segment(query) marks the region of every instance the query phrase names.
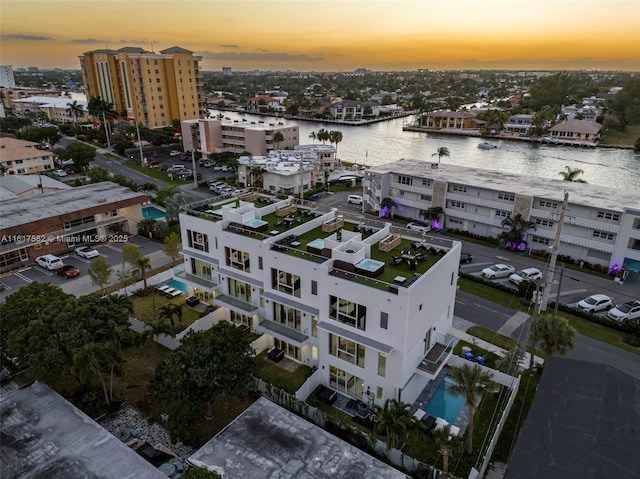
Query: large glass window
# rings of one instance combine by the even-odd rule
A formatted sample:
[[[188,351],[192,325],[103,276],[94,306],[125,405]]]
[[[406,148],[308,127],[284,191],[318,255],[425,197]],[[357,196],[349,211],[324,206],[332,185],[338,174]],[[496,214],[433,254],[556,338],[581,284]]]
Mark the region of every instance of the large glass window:
[[[274,302],[273,305],[274,320],[291,328],[301,331],[301,312],[298,310],[283,304],[278,303]]]
[[[225,253],[226,265],[239,270],[247,272],[250,272],[250,257],[249,253],[238,250],[232,249],[234,248],[225,247]]]
[[[300,348],[296,346],[276,338],[275,337],[274,342],[276,348],[284,351],[286,356],[290,358],[294,359],[301,362],[301,352]]]
[[[340,322],[357,328],[363,330],[366,328],[366,307],[348,300],[340,298],[334,296],[330,296],[329,316],[334,319]]]
[[[329,353],[334,356],[363,368],[365,365],[365,347],[357,343],[333,334],[329,334]]]
[[[300,298],[301,295],[300,284],[300,276],[273,268],[272,267],[271,272],[272,289]]]
[[[230,318],[231,322],[237,325],[243,325],[249,327],[251,327],[252,321],[251,317],[242,314],[231,310],[230,313]]]
[[[378,353],[378,375],[382,377],[385,377],[386,371],[386,355],[382,353]]]
[[[195,231],[187,230],[188,246],[194,249],[206,252],[209,252],[208,239],[208,235],[201,233]]]
[[[364,384],[362,379],[352,374],[335,367],[336,366],[330,366],[330,386],[338,391],[348,394],[362,400]]]
[[[211,269],[211,265],[204,261],[193,258],[191,258],[191,268],[192,274],[201,278],[211,281],[212,279]]]
[[[247,302],[251,302],[251,288],[248,284],[241,281],[236,280],[232,278],[228,278],[229,290],[229,295],[237,298]]]

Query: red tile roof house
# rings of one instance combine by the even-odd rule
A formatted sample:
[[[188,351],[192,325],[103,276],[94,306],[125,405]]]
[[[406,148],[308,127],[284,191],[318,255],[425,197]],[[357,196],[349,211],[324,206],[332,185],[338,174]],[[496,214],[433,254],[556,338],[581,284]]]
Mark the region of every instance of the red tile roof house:
[[[576,120],[572,120],[556,125],[548,130],[548,136],[552,142],[570,145],[585,146],[595,146],[600,136],[602,125],[592,121]]]
[[[269,109],[277,109],[281,106],[279,101],[272,97],[264,95],[260,95],[249,98],[247,101],[247,111],[266,111]]]

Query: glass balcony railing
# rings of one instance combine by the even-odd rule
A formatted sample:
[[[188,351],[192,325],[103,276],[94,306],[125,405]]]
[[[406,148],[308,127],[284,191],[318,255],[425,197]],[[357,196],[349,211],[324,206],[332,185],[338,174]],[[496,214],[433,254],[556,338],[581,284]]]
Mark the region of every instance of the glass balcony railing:
[[[454,338],[447,335],[438,334],[436,338],[436,342],[427,353],[421,362],[418,366],[418,369],[425,371],[431,374],[437,374],[452,353]]]
[[[272,332],[297,342],[298,343],[303,343],[308,340],[309,336],[294,328],[267,318],[260,315],[258,327],[268,334]]]
[[[219,285],[213,278],[196,275],[187,272],[184,266],[183,266],[172,269],[174,276],[178,277],[207,288],[213,288]]]

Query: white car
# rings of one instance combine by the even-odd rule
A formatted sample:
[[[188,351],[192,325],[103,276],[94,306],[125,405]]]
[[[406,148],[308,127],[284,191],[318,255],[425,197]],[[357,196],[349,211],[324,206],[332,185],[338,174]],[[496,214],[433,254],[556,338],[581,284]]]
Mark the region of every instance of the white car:
[[[409,222],[406,227],[411,230],[425,233],[430,231],[431,229],[430,225],[424,224],[426,223],[416,222]]]
[[[582,300],[577,303],[577,307],[583,311],[593,313],[604,310],[609,310],[612,306],[612,298],[606,295],[602,294],[594,294]]]
[[[88,246],[82,246],[75,249],[75,253],[76,255],[86,259],[90,259],[99,256],[99,252],[96,250]]]
[[[356,205],[360,205],[363,203],[363,199],[362,196],[358,195],[349,195],[347,201],[348,203]]]
[[[515,268],[511,265],[505,264],[496,264],[489,267],[485,268],[481,271],[481,275],[486,278],[493,279],[506,277],[515,272]]]
[[[613,308],[609,310],[607,314],[607,318],[612,319],[617,321],[621,321],[640,318],[640,301],[630,301],[625,303],[617,305]]]
[[[56,176],[61,177],[66,177],[67,175],[66,171],[61,169],[59,170],[55,170],[54,173]]]
[[[519,270],[509,276],[509,281],[514,282],[512,283],[519,284],[525,280],[537,280],[542,278],[542,273],[539,269],[535,268],[527,268],[525,269]]]
[[[172,157],[176,156],[180,156],[181,154],[181,152],[177,150],[171,150],[169,155]]]
[[[45,269],[52,271],[63,267],[64,265],[63,261],[55,255],[49,254],[45,254],[47,255],[40,256],[35,259],[36,264]]]
[[[185,169],[187,168],[184,165],[180,164],[175,164],[173,165],[167,169],[167,173],[172,174],[170,173],[175,173]]]

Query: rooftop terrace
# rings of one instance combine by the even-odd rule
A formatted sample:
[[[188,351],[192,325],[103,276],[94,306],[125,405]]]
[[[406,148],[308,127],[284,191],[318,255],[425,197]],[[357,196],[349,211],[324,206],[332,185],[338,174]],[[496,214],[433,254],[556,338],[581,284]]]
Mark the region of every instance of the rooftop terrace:
[[[231,198],[213,204],[209,201],[203,201],[183,207],[186,214],[221,223],[222,230],[269,243],[274,250],[317,263],[326,263],[330,274],[391,292],[398,293],[398,287],[408,288],[453,247],[453,241],[421,234],[393,226],[389,223],[370,227],[355,218],[347,218],[336,210],[321,212],[308,205],[297,205],[292,198],[281,200],[259,196],[250,202]]]

